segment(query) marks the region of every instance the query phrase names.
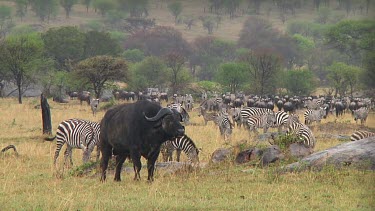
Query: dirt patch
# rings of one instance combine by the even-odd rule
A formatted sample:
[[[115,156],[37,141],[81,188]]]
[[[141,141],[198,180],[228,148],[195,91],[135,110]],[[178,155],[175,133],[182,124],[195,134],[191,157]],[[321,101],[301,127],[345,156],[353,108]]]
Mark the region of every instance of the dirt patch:
[[[333,122],[330,122],[326,123],[313,126],[312,128],[319,130],[322,133],[342,134],[350,134],[357,130],[364,130],[368,131],[375,132],[375,129],[364,126],[361,126],[359,123],[358,125],[350,123],[343,123]]]

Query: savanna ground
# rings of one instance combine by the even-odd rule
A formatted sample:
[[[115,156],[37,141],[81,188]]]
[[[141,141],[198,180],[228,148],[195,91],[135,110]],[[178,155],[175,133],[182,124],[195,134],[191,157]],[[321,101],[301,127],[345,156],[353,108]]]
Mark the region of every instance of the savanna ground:
[[[17,157],[11,149],[0,156],[1,167],[0,174],[0,210],[182,210],[282,210],[296,209],[301,210],[313,209],[324,210],[375,210],[375,173],[370,171],[361,171],[348,168],[338,170],[328,166],[320,172],[310,172],[278,174],[275,170],[281,163],[265,168],[247,164],[243,165],[236,165],[231,162],[214,165],[208,164],[206,168],[192,172],[181,172],[174,174],[165,174],[160,170],[156,170],[155,181],[151,184],[147,182],[147,172],[145,167],[141,172],[141,181],[133,181],[133,173],[122,172],[122,182],[113,182],[114,175],[110,172],[106,183],[101,183],[97,174],[74,177],[71,173],[74,168],[82,164],[80,150],[73,150],[73,159],[76,165],[71,169],[67,169],[61,174],[64,147],[60,153],[59,164],[60,173],[57,174],[52,161],[57,142],[43,142],[41,115],[41,108],[33,108],[40,103],[38,98],[27,98],[21,106],[15,99],[0,99],[0,149],[12,143],[20,153]],[[233,146],[245,139],[252,144],[247,132],[235,127],[231,142],[225,143],[220,136],[219,131],[211,122],[204,126],[202,117],[198,117],[196,112],[191,112],[191,120],[195,125],[186,127],[186,132],[202,150],[200,157],[201,163],[208,163],[212,153],[216,148]],[[58,104],[50,100],[53,130],[53,135],[60,121],[70,118],[81,118],[96,121],[100,121],[106,111],[101,110],[96,117],[92,116],[90,108],[86,105],[80,105],[76,100],[66,104]],[[348,135],[358,128],[351,116],[346,114],[334,123],[335,117],[331,116],[313,129],[316,136],[323,134],[339,134]],[[342,143],[336,140],[317,138],[315,152]],[[365,126],[375,129],[375,114],[371,114]],[[125,166],[132,166],[126,161]]]

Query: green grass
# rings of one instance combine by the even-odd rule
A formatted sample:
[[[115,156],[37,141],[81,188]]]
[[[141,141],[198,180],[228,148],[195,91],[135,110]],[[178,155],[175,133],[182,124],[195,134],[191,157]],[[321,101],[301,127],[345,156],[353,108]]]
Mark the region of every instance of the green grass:
[[[19,153],[18,157],[11,149],[0,156],[1,167],[0,174],[0,200],[1,210],[182,210],[247,210],[251,209],[262,210],[304,210],[308,209],[331,210],[374,210],[375,182],[374,172],[356,170],[347,168],[340,170],[329,167],[320,172],[309,172],[280,174],[276,172],[279,163],[263,169],[249,164],[235,165],[231,162],[214,165],[192,172],[181,172],[174,174],[167,174],[160,170],[156,171],[155,180],[152,184],[147,182],[147,172],[145,166],[141,172],[141,181],[133,181],[133,173],[122,172],[122,182],[114,182],[113,170],[108,173],[107,182],[103,183],[99,181],[98,168],[87,174],[83,173],[84,167],[81,160],[82,152],[74,149],[73,158],[75,164],[73,168],[62,171],[63,148],[59,157],[57,171],[52,163],[56,142],[43,142],[41,115],[41,110],[32,108],[39,100],[26,99],[22,105],[17,104],[16,99],[0,99],[1,116],[0,121],[0,148],[14,143]],[[208,163],[212,152],[217,148],[237,145],[247,139],[247,144],[252,144],[247,132],[236,128],[231,142],[226,143],[222,140],[216,127],[211,124],[204,126],[202,117],[197,117],[196,112],[191,112],[191,121],[199,125],[186,127],[187,133],[203,150],[200,156],[201,163]],[[97,117],[93,117],[87,105],[80,106],[77,100],[65,105],[50,102],[54,132],[57,126],[62,120],[74,117],[98,121],[103,117],[104,111],[100,111]],[[337,127],[340,134],[350,134],[357,126],[348,114],[337,122],[348,122],[349,127]],[[316,151],[342,143],[336,140],[318,140]],[[368,118],[368,126],[374,125],[374,115]],[[315,129],[317,134],[326,132],[322,126]],[[326,121],[334,121],[333,116]],[[330,133],[335,133],[334,129],[330,128]],[[127,162],[125,166],[132,166]]]

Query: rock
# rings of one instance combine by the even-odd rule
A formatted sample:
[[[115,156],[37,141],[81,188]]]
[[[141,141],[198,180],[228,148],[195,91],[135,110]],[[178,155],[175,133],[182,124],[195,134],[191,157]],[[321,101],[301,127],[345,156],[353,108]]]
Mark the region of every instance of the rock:
[[[251,158],[251,156],[253,149],[248,149],[250,150],[246,150],[239,153],[236,157],[235,162],[236,164],[240,164],[250,162]]]
[[[168,174],[175,174],[176,172],[183,171],[189,172],[195,169],[195,168],[191,163],[185,162],[181,162],[171,161],[169,162],[160,162],[155,164],[155,169],[165,175]]]
[[[330,139],[338,139],[340,141],[348,141],[350,140],[350,136],[337,134],[319,134],[321,135],[317,136],[317,138]]]
[[[290,155],[293,157],[298,158],[300,159],[305,157],[313,153],[313,149],[310,148],[305,146],[306,145],[298,143],[294,143],[290,145],[289,148]]]
[[[266,132],[268,133],[264,133],[259,135],[258,134],[257,141],[267,141],[271,139],[273,139],[281,135],[285,135],[287,133],[285,132],[280,132],[282,133],[276,132]]]
[[[280,148],[276,145],[272,145],[263,150],[262,159],[261,157],[261,162],[262,166],[266,166],[271,163],[275,162],[284,158],[284,154],[281,152]]]
[[[218,163],[224,161],[228,159],[232,153],[232,150],[230,149],[220,148],[216,150],[215,150],[212,155],[211,158],[211,162],[214,163]]]
[[[316,170],[320,170],[326,165],[333,165],[338,168],[345,166],[351,166],[355,168],[362,169],[366,169],[375,170],[375,136],[370,138],[364,139],[354,142],[350,142],[344,143],[328,149],[312,154],[309,156],[302,159],[301,161],[290,164],[286,166],[281,169],[283,171],[300,171],[308,169]]]

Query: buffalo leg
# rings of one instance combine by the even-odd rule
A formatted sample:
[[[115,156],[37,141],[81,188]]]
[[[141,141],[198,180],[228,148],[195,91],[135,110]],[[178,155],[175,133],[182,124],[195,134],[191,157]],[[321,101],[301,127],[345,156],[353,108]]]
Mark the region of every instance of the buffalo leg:
[[[140,171],[142,166],[141,165],[141,160],[140,162],[141,156],[142,155],[138,152],[132,152],[131,154],[131,158],[133,162],[133,164],[135,175],[134,180],[140,180]]]
[[[101,149],[102,156],[101,163],[101,168],[102,172],[101,179],[100,179],[103,183],[106,179],[106,172],[108,165],[109,159],[112,155],[112,148],[107,142],[106,144],[102,144]]]
[[[126,157],[129,155],[122,154],[118,154],[120,155],[116,156],[116,163],[115,176],[114,180],[117,181],[121,181],[121,171],[124,161],[125,163]]]
[[[151,153],[147,161],[148,177],[148,181],[151,182],[154,180],[153,177],[154,173],[155,163],[157,159],[160,152],[161,151],[157,151],[152,153]]]

